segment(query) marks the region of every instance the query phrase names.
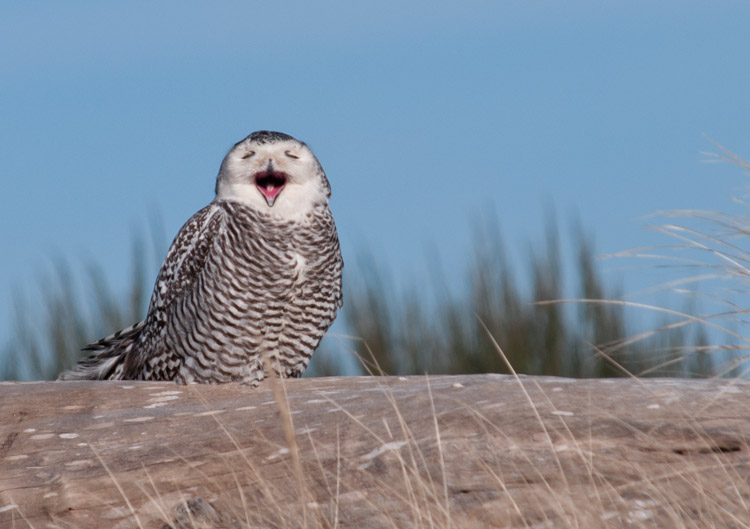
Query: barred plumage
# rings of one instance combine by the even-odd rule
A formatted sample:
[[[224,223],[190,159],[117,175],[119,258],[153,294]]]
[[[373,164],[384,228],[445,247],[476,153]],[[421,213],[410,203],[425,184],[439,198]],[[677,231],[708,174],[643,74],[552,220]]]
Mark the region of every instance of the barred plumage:
[[[211,383],[236,382],[256,384],[265,377],[265,368],[271,366],[283,377],[299,377],[342,304],[341,274],[343,265],[334,221],[329,209],[330,184],[310,148],[288,135],[260,130],[236,144],[224,159],[218,176],[214,201],[198,212],[181,228],[168,252],[155,285],[146,320],[86,347],[95,353],[59,377],[63,380],[105,379],[174,380],[181,383]]]

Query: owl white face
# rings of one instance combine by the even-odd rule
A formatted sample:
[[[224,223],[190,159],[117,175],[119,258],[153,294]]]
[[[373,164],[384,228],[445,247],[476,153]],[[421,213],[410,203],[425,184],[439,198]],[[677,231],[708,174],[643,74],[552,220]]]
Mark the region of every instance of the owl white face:
[[[216,198],[242,202],[255,209],[278,218],[289,219],[303,216],[318,204],[326,204],[330,195],[330,186],[320,164],[310,149],[303,143],[288,135],[276,132],[260,131],[253,133],[233,147],[222,162],[216,185]]]

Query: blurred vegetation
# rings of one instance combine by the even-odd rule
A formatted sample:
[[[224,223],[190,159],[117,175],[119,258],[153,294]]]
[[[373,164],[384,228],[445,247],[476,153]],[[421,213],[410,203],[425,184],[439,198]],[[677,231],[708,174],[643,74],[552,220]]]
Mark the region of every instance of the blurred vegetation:
[[[560,239],[554,218],[548,220],[543,247],[530,250],[523,274],[517,276],[506,256],[512,255],[504,245],[496,218],[473,225],[474,236],[464,282],[457,294],[448,290],[438,272],[430,293],[421,286],[397,292],[386,268],[370,256],[363,256],[347,277],[344,318],[349,331],[356,339],[347,343],[367,372],[395,374],[507,372],[506,366],[485,331],[485,325],[517,373],[575,377],[652,376],[700,377],[711,376],[747,376],[750,371],[749,339],[739,329],[746,328],[750,272],[750,250],[747,243],[750,232],[750,204],[742,203],[743,213],[739,215],[697,210],[661,212],[658,216],[680,220],[651,228],[671,239],[672,244],[624,252],[618,256],[652,259],[669,271],[668,281],[650,289],[664,296],[651,305],[628,298],[602,280],[590,240],[578,229],[574,231],[576,254],[572,267],[577,277],[574,296],[563,302],[570,290],[565,284]],[[731,163],[750,174],[750,164],[716,143],[718,154],[707,154],[711,160]],[[337,363],[327,360],[318,373],[336,374]],[[670,309],[676,295],[684,306]]]
[[[358,357],[366,372],[404,375],[411,374],[507,373],[508,369],[483,328],[484,323],[516,371],[524,374],[575,377],[611,377],[645,374],[652,376],[711,376],[717,367],[706,347],[706,336],[701,326],[687,326],[681,317],[678,323],[650,324],[650,332],[635,337],[627,318],[626,303],[618,303],[620,292],[605,285],[598,270],[591,243],[577,229],[574,267],[577,277],[577,291],[572,303],[559,302],[566,297],[560,239],[554,220],[548,221],[543,249],[530,251],[523,275],[517,275],[506,257],[511,254],[503,243],[497,220],[490,219],[474,227],[468,268],[463,288],[456,294],[446,287],[444,279],[437,273],[430,292],[418,287],[397,292],[386,268],[370,255],[361,256],[353,272],[347,276],[344,319],[353,340],[342,340]],[[316,374],[338,374],[335,362],[327,361],[322,370],[315,364]]]
[[[14,296],[14,319],[11,329],[11,337],[0,352],[0,379],[23,380],[55,379],[62,370],[70,368],[84,354],[79,350],[86,345],[144,318],[155,278],[166,250],[158,219],[152,219],[150,235],[137,234],[131,242],[130,277],[125,292],[113,288],[99,263],[82,264],[74,267],[63,255],[55,259],[50,270],[39,276],[38,291],[34,296],[17,289]]]
[[[421,374],[508,372],[482,326],[483,321],[518,373],[575,377],[606,377],[633,374],[680,376],[709,376],[717,369],[701,327],[685,325],[685,319],[652,325],[652,331],[633,339],[624,304],[603,301],[620,299],[619,291],[602,283],[590,241],[577,230],[573,240],[578,241],[573,265],[577,279],[576,303],[543,303],[566,298],[560,237],[554,219],[548,221],[542,249],[532,249],[520,276],[512,269],[496,218],[475,223],[463,286],[452,292],[436,258],[430,263],[432,284],[397,290],[387,268],[370,254],[362,253],[356,263],[346,263],[345,306],[341,316],[352,338],[327,337],[314,357],[307,376],[362,373]],[[132,242],[130,282],[124,296],[114,290],[99,264],[90,264],[75,271],[63,257],[57,260],[52,272],[39,280],[39,305],[33,305],[20,293],[16,295],[14,334],[3,349],[0,376],[6,379],[51,379],[80,358],[80,347],[143,319],[154,280],[167,247],[152,228],[150,237],[136,236]],[[360,362],[344,361],[347,354],[355,356]]]

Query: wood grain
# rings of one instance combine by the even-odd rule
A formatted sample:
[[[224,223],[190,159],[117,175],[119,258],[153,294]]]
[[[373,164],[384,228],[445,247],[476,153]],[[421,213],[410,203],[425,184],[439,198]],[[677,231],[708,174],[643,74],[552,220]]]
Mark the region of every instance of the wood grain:
[[[317,378],[268,382],[255,389],[231,384],[215,386],[136,382],[64,382],[0,383],[0,528],[11,528],[314,527],[587,527],[633,527],[635,522],[670,528],[680,516],[710,512],[717,522],[750,520],[750,450],[750,382],[738,380],[572,380],[555,377],[466,376]]]

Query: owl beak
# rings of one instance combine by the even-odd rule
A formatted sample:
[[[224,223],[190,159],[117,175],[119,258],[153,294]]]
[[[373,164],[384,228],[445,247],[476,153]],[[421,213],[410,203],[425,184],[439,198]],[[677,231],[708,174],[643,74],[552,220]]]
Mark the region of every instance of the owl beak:
[[[272,207],[286,183],[287,178],[284,173],[270,170],[272,171],[263,171],[255,174],[255,182],[256,186],[265,199],[269,207]]]

